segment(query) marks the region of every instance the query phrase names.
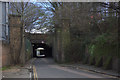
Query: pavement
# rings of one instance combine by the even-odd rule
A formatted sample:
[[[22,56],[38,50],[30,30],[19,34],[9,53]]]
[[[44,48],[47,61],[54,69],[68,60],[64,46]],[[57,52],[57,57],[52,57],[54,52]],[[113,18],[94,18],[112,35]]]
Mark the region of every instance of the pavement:
[[[106,75],[110,76],[114,78],[120,78],[120,73],[116,72],[118,71],[110,70],[106,70],[100,67],[95,67],[97,66],[86,64],[66,64],[68,65],[64,64],[61,64],[61,66],[74,68],[79,69],[86,70],[84,71],[89,71],[97,73]]]
[[[32,78],[32,73],[31,68],[32,70],[32,64],[30,63],[32,63],[34,59],[29,60],[24,66],[17,65],[13,66],[10,66],[10,69],[5,69],[7,70],[2,71],[2,80],[17,80],[15,79],[24,80],[31,80]]]

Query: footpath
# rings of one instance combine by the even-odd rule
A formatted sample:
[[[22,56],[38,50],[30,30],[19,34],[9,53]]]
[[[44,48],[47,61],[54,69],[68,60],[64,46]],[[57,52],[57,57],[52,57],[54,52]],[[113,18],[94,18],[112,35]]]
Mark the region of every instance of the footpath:
[[[102,74],[112,76],[110,77],[116,78],[120,78],[120,73],[116,72],[118,71],[110,70],[105,70],[99,67],[91,66],[93,65],[83,64],[59,64],[64,67],[69,67],[77,69],[86,70],[84,71],[89,71]]]
[[[32,65],[31,65],[33,60],[35,59],[32,59],[30,60],[23,66],[18,65],[14,66],[10,66],[10,68],[2,71],[2,80],[31,80],[33,78],[32,71]]]

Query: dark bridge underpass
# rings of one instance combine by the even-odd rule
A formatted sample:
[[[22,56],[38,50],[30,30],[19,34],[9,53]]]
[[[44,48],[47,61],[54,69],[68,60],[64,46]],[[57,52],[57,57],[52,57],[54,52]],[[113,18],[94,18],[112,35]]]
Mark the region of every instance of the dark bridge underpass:
[[[33,46],[33,57],[37,57],[36,53],[36,49],[39,48],[44,48],[44,52],[46,57],[52,57],[52,47],[51,47],[48,45],[44,43],[34,43],[32,44]]]
[[[26,33],[27,38],[31,41],[33,48],[33,57],[37,57],[36,51],[37,53],[36,49],[39,48],[44,48],[44,53],[46,57],[52,57],[52,47],[51,46],[47,44],[48,37],[51,35],[47,34],[41,34],[33,33],[35,34]]]

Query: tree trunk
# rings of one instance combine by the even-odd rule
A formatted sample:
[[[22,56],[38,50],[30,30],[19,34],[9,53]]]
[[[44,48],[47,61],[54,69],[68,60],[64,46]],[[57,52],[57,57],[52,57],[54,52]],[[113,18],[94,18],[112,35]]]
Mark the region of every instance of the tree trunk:
[[[21,36],[21,44],[20,53],[20,57],[19,55],[20,59],[20,63],[23,64],[25,63],[25,42],[24,33],[24,29],[22,25]]]

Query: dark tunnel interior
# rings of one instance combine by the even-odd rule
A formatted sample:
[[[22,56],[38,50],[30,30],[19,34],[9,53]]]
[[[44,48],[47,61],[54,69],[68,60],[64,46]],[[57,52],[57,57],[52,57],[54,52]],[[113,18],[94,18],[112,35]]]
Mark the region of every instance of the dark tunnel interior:
[[[37,52],[36,49],[39,48],[44,48],[44,51],[45,57],[52,57],[52,47],[51,47],[48,45],[44,43],[35,43],[31,44],[33,45],[33,57],[37,57],[36,52]]]

